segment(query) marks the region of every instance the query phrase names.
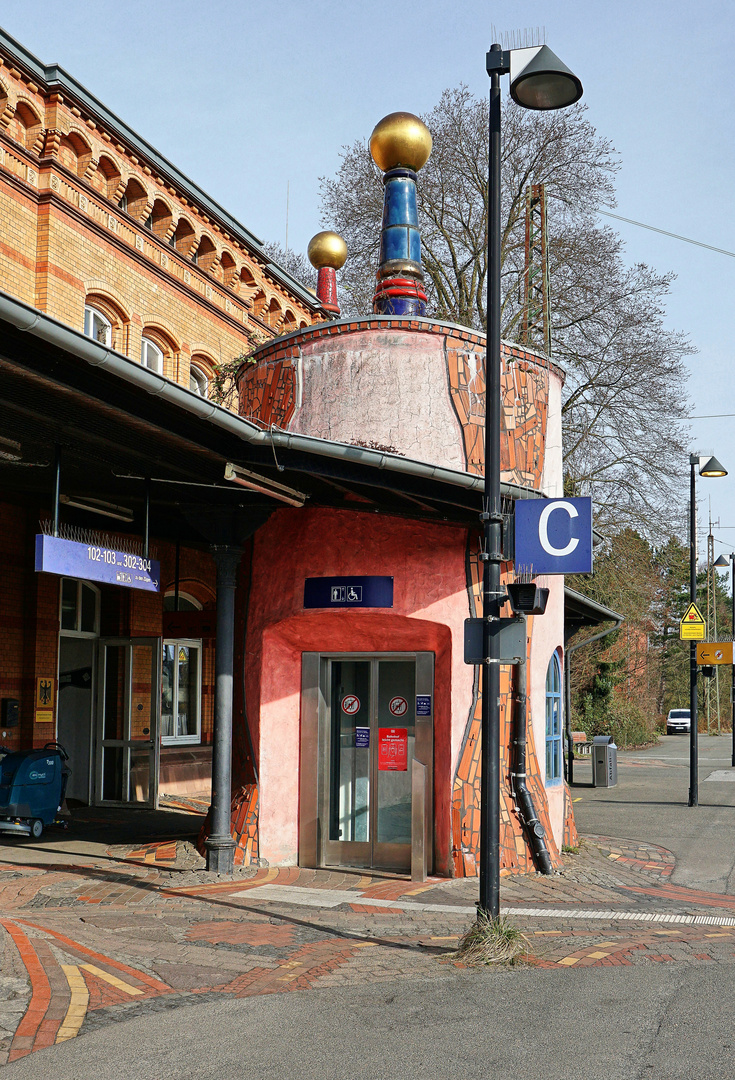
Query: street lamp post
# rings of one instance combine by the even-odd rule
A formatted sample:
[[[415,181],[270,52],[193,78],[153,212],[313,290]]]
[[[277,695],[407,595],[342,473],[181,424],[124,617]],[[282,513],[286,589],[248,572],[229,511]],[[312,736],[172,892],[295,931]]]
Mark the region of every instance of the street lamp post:
[[[500,889],[500,664],[499,637],[490,633],[490,623],[498,619],[505,594],[501,587],[502,527],[500,488],[501,364],[500,316],[501,310],[501,119],[500,76],[511,74],[511,95],[518,105],[535,110],[553,110],[571,105],[582,96],[582,83],[546,46],[515,50],[503,50],[499,44],[493,44],[486,58],[486,69],[491,79],[489,125],[486,382],[484,502],[481,517],[483,525],[483,656],[482,675],[479,911],[496,921],[499,917]]]
[[[699,468],[699,475],[706,478],[727,476],[727,472],[714,456],[707,458],[690,453],[690,603],[696,603],[697,582],[696,529],[696,469]],[[689,807],[698,805],[698,755],[697,678],[696,641],[690,641],[690,779],[688,803]]]

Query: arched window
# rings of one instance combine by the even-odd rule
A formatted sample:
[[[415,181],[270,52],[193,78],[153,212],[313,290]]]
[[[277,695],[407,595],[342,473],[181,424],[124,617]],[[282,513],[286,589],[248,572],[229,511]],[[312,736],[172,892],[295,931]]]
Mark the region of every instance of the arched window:
[[[96,169],[91,178],[91,183],[94,188],[107,199],[112,199],[115,195],[120,184],[121,174],[114,161],[106,155],[101,155]]]
[[[141,184],[136,179],[131,178],[128,182],[124,191],[118,202],[119,207],[133,217],[140,220],[147,205],[148,201],[148,197],[147,193]]]
[[[111,323],[107,317],[94,307],[87,305],[84,310],[84,334],[89,337],[107,346],[112,346],[112,327]]]
[[[561,781],[562,771],[562,707],[561,684],[561,665],[556,651],[552,656],[547,669],[545,691],[546,707],[545,711],[546,723],[546,778],[547,784],[557,783]]]
[[[192,363],[190,367],[190,380],[189,389],[192,391],[205,398],[208,396],[208,379],[204,371]]]
[[[182,217],[179,220],[174,231],[169,239],[169,245],[177,250],[180,255],[185,258],[189,255],[196,241],[195,233],[193,228],[186,218]]]
[[[100,593],[97,587],[84,581],[71,578],[62,578],[60,592],[60,630],[63,635],[93,637],[99,635],[99,621]]]
[[[277,300],[273,298],[263,316],[264,320],[270,327],[275,329],[280,323],[282,315],[282,310]]]
[[[79,177],[83,177],[91,158],[91,149],[83,139],[75,132],[71,132],[60,139],[58,151],[58,158],[59,162]]]
[[[15,115],[15,129],[13,133],[16,140],[28,150],[37,152],[39,148],[36,144],[41,142],[42,123],[40,119],[29,105],[22,101],[17,104]]]
[[[176,595],[174,590],[169,590],[164,594],[163,609],[166,612],[182,611],[181,612],[202,610],[202,603],[195,597],[189,593],[180,590],[178,596],[178,609],[176,606]]]
[[[211,270],[216,257],[216,250],[212,241],[205,235],[203,235],[194,253],[191,257],[192,261],[203,270],[207,272]]]
[[[164,355],[162,350],[157,344],[147,337],[143,337],[141,344],[141,364],[153,371],[159,374],[163,374]]]
[[[157,236],[163,240],[169,231],[172,223],[172,215],[170,209],[162,199],[156,199],[153,205],[150,213],[144,224]]]

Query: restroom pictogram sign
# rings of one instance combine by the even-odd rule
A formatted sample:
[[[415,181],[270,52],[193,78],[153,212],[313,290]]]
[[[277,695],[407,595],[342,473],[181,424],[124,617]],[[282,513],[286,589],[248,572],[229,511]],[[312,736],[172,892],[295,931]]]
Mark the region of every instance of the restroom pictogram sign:
[[[407,771],[408,743],[408,728],[380,728],[378,743],[378,767],[380,771]]]

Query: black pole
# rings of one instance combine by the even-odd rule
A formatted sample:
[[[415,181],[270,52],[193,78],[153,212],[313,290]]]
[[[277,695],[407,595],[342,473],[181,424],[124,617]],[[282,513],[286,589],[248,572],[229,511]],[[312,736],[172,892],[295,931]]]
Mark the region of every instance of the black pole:
[[[500,916],[500,701],[499,636],[490,634],[490,622],[500,617],[502,545],[502,520],[500,498],[500,420],[501,416],[500,289],[501,254],[501,121],[500,74],[504,72],[501,45],[493,44],[488,55],[488,69],[491,78],[489,126],[486,382],[484,507],[481,517],[484,526],[483,563],[483,662],[482,674],[479,910],[495,921]]]
[[[149,556],[149,539],[150,517],[150,494],[151,482],[149,477],[146,477],[144,483],[145,486],[144,495],[145,504],[144,509],[144,552],[143,556],[146,561]]]
[[[696,642],[690,641],[690,781],[688,803],[689,807],[698,805],[698,738]],[[696,477],[695,470],[699,463],[698,455],[690,455],[690,603],[696,603],[697,584],[696,575]]]
[[[53,521],[53,536],[58,538],[59,532],[59,516],[60,494],[61,462],[61,449],[60,444],[55,443],[54,464],[55,471],[54,490]]]
[[[207,853],[207,870],[222,874],[233,873],[235,843],[231,835],[231,777],[233,686],[234,624],[236,577],[241,554],[240,548],[215,547],[217,599],[215,663],[215,698],[212,767],[211,830],[205,845]]]
[[[180,573],[180,538],[177,534],[175,549],[175,572],[174,595],[174,609],[177,613],[179,610]]]
[[[735,767],[735,661],[731,668],[731,716],[732,738],[732,766]],[[731,599],[732,603],[731,613],[732,621],[732,637],[735,644],[735,551],[730,555],[732,574],[732,595]]]

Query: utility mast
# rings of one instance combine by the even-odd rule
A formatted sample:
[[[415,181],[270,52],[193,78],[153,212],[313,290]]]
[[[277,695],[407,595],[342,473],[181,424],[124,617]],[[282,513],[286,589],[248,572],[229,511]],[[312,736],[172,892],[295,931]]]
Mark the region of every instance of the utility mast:
[[[547,239],[547,221],[545,184],[531,184],[526,190],[524,287],[523,317],[521,339],[523,344],[538,348],[551,358],[551,331],[549,313],[549,273]]]

